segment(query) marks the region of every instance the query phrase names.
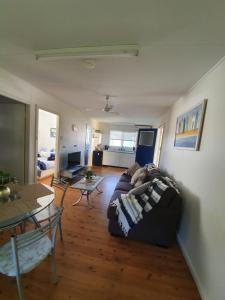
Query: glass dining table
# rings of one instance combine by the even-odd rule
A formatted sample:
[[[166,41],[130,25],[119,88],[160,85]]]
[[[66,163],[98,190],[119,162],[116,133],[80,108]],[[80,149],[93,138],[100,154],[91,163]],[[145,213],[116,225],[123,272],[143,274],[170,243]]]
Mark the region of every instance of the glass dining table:
[[[29,185],[19,188],[19,195],[22,195],[15,200],[0,201],[0,232],[10,228],[12,228],[19,224],[28,219],[32,219],[35,224],[35,215],[37,214],[46,208],[50,206],[53,201],[55,197],[54,188],[44,184],[32,184],[34,185]]]

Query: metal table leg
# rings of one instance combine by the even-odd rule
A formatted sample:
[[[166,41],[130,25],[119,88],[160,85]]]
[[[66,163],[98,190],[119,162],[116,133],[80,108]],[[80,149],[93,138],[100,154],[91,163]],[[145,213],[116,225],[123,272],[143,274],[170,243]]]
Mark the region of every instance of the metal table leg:
[[[78,200],[73,203],[72,205],[74,206],[78,204],[81,200],[84,195],[85,195],[87,199],[87,203],[89,208],[92,208],[92,205],[90,203],[90,197],[89,197],[91,193],[90,191],[83,190],[79,190],[81,191],[81,195]]]
[[[98,194],[100,194],[104,192],[98,188],[97,186],[96,189],[98,192]]]
[[[90,192],[88,190],[86,195],[87,197],[87,203],[89,208],[92,208],[92,204],[91,206],[90,201],[89,195],[92,193]]]
[[[86,196],[87,200],[88,207],[91,208],[93,207],[90,202],[90,194],[94,191],[82,190],[80,188],[81,195],[77,201],[75,201],[72,205],[74,206],[78,204],[81,200],[84,195]],[[100,194],[104,192],[98,188],[98,185],[95,189],[97,190],[98,194]]]
[[[74,206],[80,202],[83,196],[84,194],[85,196],[85,191],[81,190],[80,189],[81,195],[78,200],[73,203],[72,205]]]

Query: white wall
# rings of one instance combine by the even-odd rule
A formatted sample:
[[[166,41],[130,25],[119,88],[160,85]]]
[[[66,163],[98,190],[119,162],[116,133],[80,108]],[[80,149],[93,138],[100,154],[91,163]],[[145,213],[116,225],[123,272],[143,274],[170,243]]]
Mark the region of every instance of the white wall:
[[[44,148],[49,152],[51,149],[55,149],[56,147],[56,137],[54,137],[50,136],[50,132],[51,128],[57,128],[57,115],[55,114],[50,113],[41,109],[39,111],[38,130],[38,152]]]
[[[225,190],[225,136],[224,131],[225,127],[224,123],[225,119],[225,62],[222,62],[213,69],[196,84],[190,92],[178,101],[166,115],[162,118],[161,123],[166,123],[166,130],[163,144],[161,162],[160,167],[165,170],[177,180],[181,188],[184,201],[183,215],[178,237],[181,245],[200,291],[203,299],[212,300],[225,300]],[[208,98],[208,102],[201,144],[200,151],[177,150],[173,148],[176,120],[177,116],[185,112],[203,100],[204,98]]]
[[[113,124],[100,122],[98,125],[98,129],[100,129],[102,133],[102,144],[105,145],[109,145],[110,135],[110,130],[115,130],[129,132],[133,132],[138,131],[137,127],[130,125]]]
[[[17,77],[2,69],[0,69],[0,94],[7,96],[30,105],[30,121],[29,128],[30,126],[29,141],[29,182],[33,182],[35,179],[35,169],[34,165],[35,157],[35,119],[35,104],[44,109],[60,115],[60,166],[61,168],[66,165],[67,157],[67,152],[82,151],[82,156],[84,152],[85,138],[86,123],[89,122],[79,111],[46,93]],[[78,133],[72,131],[72,124],[76,124],[78,128]]]

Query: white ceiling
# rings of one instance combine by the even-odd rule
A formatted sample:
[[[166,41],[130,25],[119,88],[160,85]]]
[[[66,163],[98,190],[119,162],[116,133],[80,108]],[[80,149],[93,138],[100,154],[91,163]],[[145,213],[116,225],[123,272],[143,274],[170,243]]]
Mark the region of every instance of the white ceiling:
[[[175,101],[184,93],[225,54],[225,1],[187,0],[97,0],[93,1],[81,0],[52,0],[26,1],[0,0],[0,66],[10,71],[60,99],[73,105],[93,117],[102,121],[138,123],[153,123]],[[92,70],[86,69],[81,60],[65,60],[46,62],[35,61],[34,50],[87,46],[118,45],[120,44],[140,44],[140,56],[133,58],[106,58],[96,60],[96,68]],[[107,94],[114,96],[111,101],[115,106],[115,110],[120,112],[119,116],[109,115],[100,111],[105,103],[104,97]]]

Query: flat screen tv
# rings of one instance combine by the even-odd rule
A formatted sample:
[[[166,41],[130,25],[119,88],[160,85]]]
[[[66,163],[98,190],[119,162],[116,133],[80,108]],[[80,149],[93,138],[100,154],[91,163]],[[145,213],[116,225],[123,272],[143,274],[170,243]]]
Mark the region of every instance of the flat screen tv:
[[[78,165],[80,165],[81,152],[74,152],[72,153],[68,153],[68,167],[72,167]]]

